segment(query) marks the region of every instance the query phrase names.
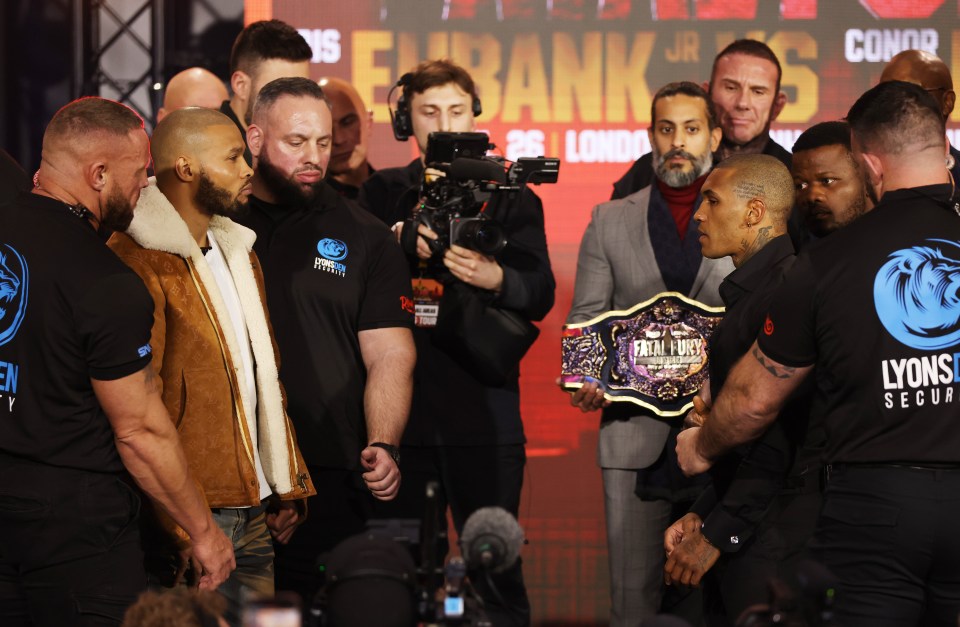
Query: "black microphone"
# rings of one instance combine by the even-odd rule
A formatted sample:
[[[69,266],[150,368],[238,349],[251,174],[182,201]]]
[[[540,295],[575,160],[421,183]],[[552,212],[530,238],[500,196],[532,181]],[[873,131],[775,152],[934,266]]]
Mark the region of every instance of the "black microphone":
[[[462,553],[469,567],[484,569],[494,573],[500,573],[508,569],[517,561],[524,538],[523,531],[516,519],[504,509],[499,507],[486,507],[477,510],[468,517],[459,540]]]
[[[506,175],[504,169],[499,163],[485,159],[469,158],[458,158],[453,160],[449,167],[448,176],[452,179],[458,181],[469,181],[473,180],[486,181],[491,181],[503,185],[506,181]]]

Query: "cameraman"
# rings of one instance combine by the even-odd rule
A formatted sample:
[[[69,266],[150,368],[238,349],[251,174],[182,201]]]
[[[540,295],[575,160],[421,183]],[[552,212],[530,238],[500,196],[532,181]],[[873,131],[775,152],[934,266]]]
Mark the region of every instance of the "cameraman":
[[[432,480],[440,482],[438,524],[445,529],[445,509],[449,504],[458,534],[471,513],[484,506],[500,506],[517,517],[525,462],[525,438],[520,414],[519,367],[500,385],[487,385],[465,370],[463,355],[449,354],[433,343],[430,322],[419,315],[415,336],[418,357],[415,374],[413,406],[400,450],[405,483],[396,501],[378,504],[378,515],[395,518],[421,518],[424,512],[426,483]],[[438,235],[422,224],[417,229],[416,256],[408,253],[414,282],[434,280],[443,286],[443,295],[437,298],[441,316],[463,284],[474,287],[491,306],[512,310],[528,320],[542,320],[554,303],[555,282],[548,257],[541,200],[527,189],[519,193],[495,193],[483,213],[503,226],[508,245],[493,257],[453,244],[435,255],[426,241],[436,239]],[[397,136],[414,135],[421,156],[405,167],[379,170],[362,186],[359,202],[393,228],[401,238],[404,220],[410,217],[418,203],[420,185],[424,178],[427,142],[430,132],[473,132],[475,116],[481,111],[473,80],[464,69],[447,60],[425,61],[400,79],[402,91],[394,125]],[[472,570],[472,579],[495,626],[530,624],[530,610],[519,561],[509,569],[490,578],[496,590],[491,590],[486,577]]]

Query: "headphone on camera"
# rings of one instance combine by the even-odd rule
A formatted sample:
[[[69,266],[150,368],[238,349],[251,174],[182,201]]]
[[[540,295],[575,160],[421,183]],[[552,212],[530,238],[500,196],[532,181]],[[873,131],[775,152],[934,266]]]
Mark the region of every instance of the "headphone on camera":
[[[387,98],[392,130],[396,141],[407,141],[413,134],[410,106],[404,93],[406,87],[412,83],[413,73],[408,72],[402,75],[395,85],[391,88]],[[480,116],[482,112],[481,100],[476,96],[472,97],[471,111],[474,117]],[[389,108],[389,101],[394,91],[399,87],[401,91],[394,110]]]

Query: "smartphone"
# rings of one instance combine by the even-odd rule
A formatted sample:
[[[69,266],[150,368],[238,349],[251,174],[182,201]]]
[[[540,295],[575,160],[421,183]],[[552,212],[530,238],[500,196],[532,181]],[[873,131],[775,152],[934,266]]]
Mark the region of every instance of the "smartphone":
[[[301,627],[302,623],[301,609],[298,599],[287,596],[280,596],[272,598],[252,600],[245,604],[242,615],[242,627]]]

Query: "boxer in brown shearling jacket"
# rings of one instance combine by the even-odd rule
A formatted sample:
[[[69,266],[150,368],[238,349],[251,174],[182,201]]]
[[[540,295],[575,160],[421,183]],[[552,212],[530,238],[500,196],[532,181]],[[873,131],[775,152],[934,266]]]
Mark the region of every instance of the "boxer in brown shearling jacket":
[[[276,347],[266,311],[262,272],[252,246],[256,235],[228,218],[246,202],[251,171],[242,158],[243,142],[230,120],[216,111],[192,108],[173,112],[156,127],[153,142],[157,181],[144,190],[127,233],[115,233],[108,244],[143,280],[155,301],[152,335],[153,364],[163,382],[162,398],[177,426],[193,474],[202,489],[218,523],[232,536],[239,568],[219,590],[228,600],[227,620],[238,621],[242,588],[266,596],[273,595],[273,553],[271,537],[285,543],[305,514],[304,499],[315,492],[295,440],[278,376]],[[161,523],[167,538],[157,560],[148,546],[148,570],[161,582],[163,569],[181,579],[188,560],[172,561],[173,556],[189,557],[189,540],[173,525]]]

